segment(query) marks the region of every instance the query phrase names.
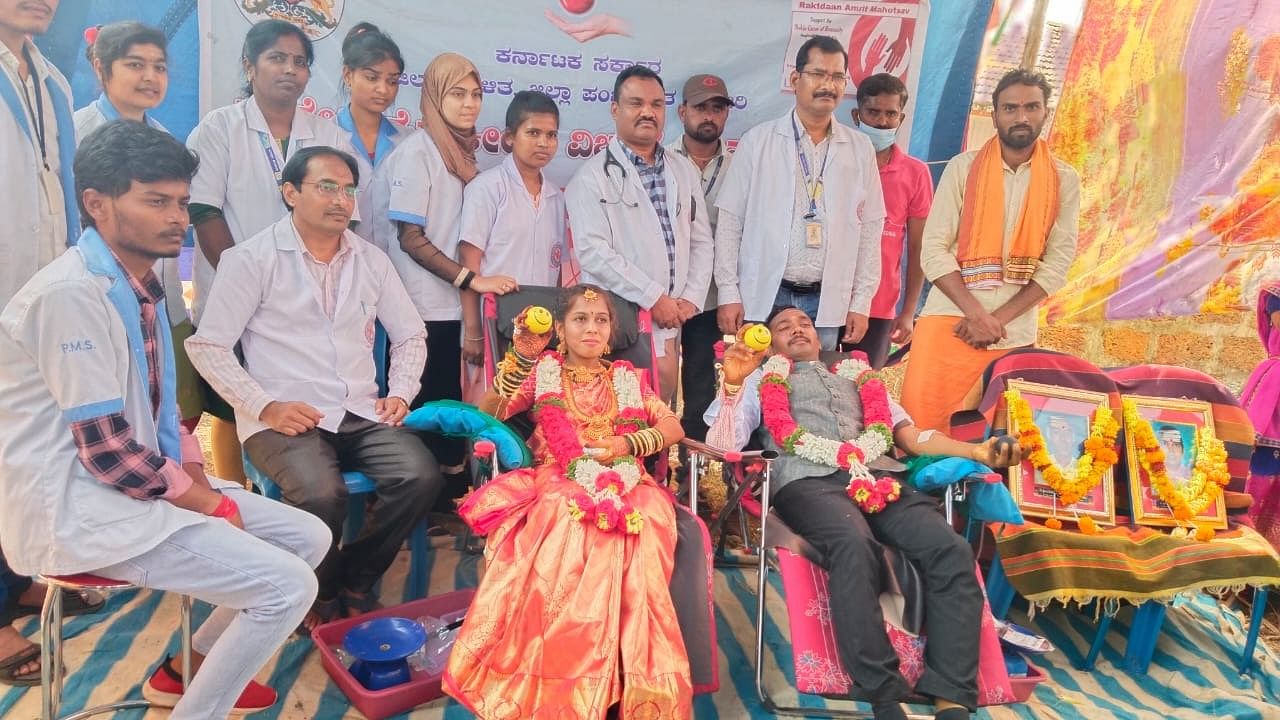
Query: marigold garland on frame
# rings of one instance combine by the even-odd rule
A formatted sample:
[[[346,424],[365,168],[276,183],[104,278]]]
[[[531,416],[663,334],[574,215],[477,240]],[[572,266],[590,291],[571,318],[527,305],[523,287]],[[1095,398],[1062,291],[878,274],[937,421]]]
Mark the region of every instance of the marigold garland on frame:
[[[1052,529],[1060,529],[1062,525],[1056,514],[1058,504],[1066,508],[1076,504],[1098,485],[1119,459],[1116,444],[1120,426],[1110,408],[1104,405],[1094,410],[1089,435],[1083,443],[1083,452],[1068,469],[1062,468],[1049,453],[1041,431],[1035,422],[1031,407],[1018,390],[1010,389],[1003,392],[1023,454],[1041,475],[1045,484],[1056,494],[1058,503],[1054,507],[1055,516],[1046,521],[1046,526]],[[1076,523],[1084,534],[1094,534],[1099,531],[1093,519],[1079,518]]]
[[[1191,475],[1185,484],[1177,487],[1169,477],[1164,450],[1160,445],[1150,421],[1143,417],[1134,401],[1127,398],[1123,400],[1124,421],[1133,439],[1135,453],[1142,468],[1147,474],[1152,488],[1156,494],[1169,508],[1182,533],[1188,533],[1193,526],[1195,540],[1210,541],[1216,533],[1208,524],[1194,522],[1195,518],[1217,500],[1231,479],[1227,464],[1227,455],[1224,444],[1207,426],[1196,429],[1194,462]]]

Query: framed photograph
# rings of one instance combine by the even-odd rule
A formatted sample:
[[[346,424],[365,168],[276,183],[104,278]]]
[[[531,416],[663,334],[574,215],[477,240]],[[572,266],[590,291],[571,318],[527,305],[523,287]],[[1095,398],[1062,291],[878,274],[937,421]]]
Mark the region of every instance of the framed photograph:
[[[1007,389],[1017,390],[1030,407],[1034,421],[1044,439],[1048,451],[1058,466],[1070,470],[1083,451],[1083,444],[1089,435],[1094,412],[1100,407],[1109,405],[1107,393],[1078,390],[1018,380],[1008,380]],[[1088,516],[1101,525],[1115,525],[1114,469],[1108,471],[1097,485],[1075,505],[1065,507],[1057,503],[1057,496],[1029,461],[1024,459],[1022,465],[1009,468],[1010,491],[1025,517],[1052,517],[1056,514],[1060,519],[1070,520],[1076,516]],[[1014,418],[1006,407],[1006,422],[1011,434],[1016,434],[1019,429]]]
[[[1204,428],[1213,429],[1212,407],[1209,403],[1196,400],[1159,398],[1126,394],[1125,399],[1133,401],[1140,415],[1151,423],[1154,434],[1165,454],[1166,471],[1175,488],[1189,482],[1195,461],[1195,440],[1197,429]],[[1137,524],[1153,526],[1175,526],[1179,524],[1174,518],[1168,505],[1160,499],[1152,488],[1149,475],[1141,466],[1132,428],[1124,427],[1130,494],[1134,519]],[[1220,496],[1193,519],[1195,523],[1219,529],[1227,528],[1224,499]]]

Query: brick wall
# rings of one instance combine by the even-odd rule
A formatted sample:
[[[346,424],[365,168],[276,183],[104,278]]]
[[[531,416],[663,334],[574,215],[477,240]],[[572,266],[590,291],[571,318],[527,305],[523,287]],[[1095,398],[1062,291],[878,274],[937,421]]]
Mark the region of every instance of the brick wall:
[[[1104,322],[1084,324],[1062,324],[1041,327],[1039,344],[1043,347],[1084,357],[1100,367],[1153,363],[1182,366],[1203,371],[1217,378],[1237,393],[1251,371],[1265,356],[1257,336],[1252,311],[1217,314],[1203,314],[1185,318]]]

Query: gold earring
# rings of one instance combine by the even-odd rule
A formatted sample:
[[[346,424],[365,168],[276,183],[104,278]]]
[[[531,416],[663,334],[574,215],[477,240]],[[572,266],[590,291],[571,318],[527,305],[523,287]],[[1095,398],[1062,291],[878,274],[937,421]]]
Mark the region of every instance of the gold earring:
[[[603,354],[606,355],[610,354],[612,350],[611,346],[607,343],[606,343],[603,348]]]
[[[558,353],[562,355],[562,356],[566,354],[566,346],[563,340],[558,343],[557,348]]]

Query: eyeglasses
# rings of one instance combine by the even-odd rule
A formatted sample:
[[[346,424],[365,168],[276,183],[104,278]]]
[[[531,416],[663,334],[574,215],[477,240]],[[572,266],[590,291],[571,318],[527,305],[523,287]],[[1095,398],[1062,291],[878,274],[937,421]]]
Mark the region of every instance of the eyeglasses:
[[[812,81],[819,84],[830,84],[842,85],[846,83],[848,76],[843,73],[829,73],[817,70],[805,70],[799,74],[806,76]]]
[[[344,186],[332,181],[323,180],[314,182],[303,182],[302,185],[311,185],[315,187],[321,195],[333,198],[342,195],[349,199],[355,200],[361,190],[356,186]]]

